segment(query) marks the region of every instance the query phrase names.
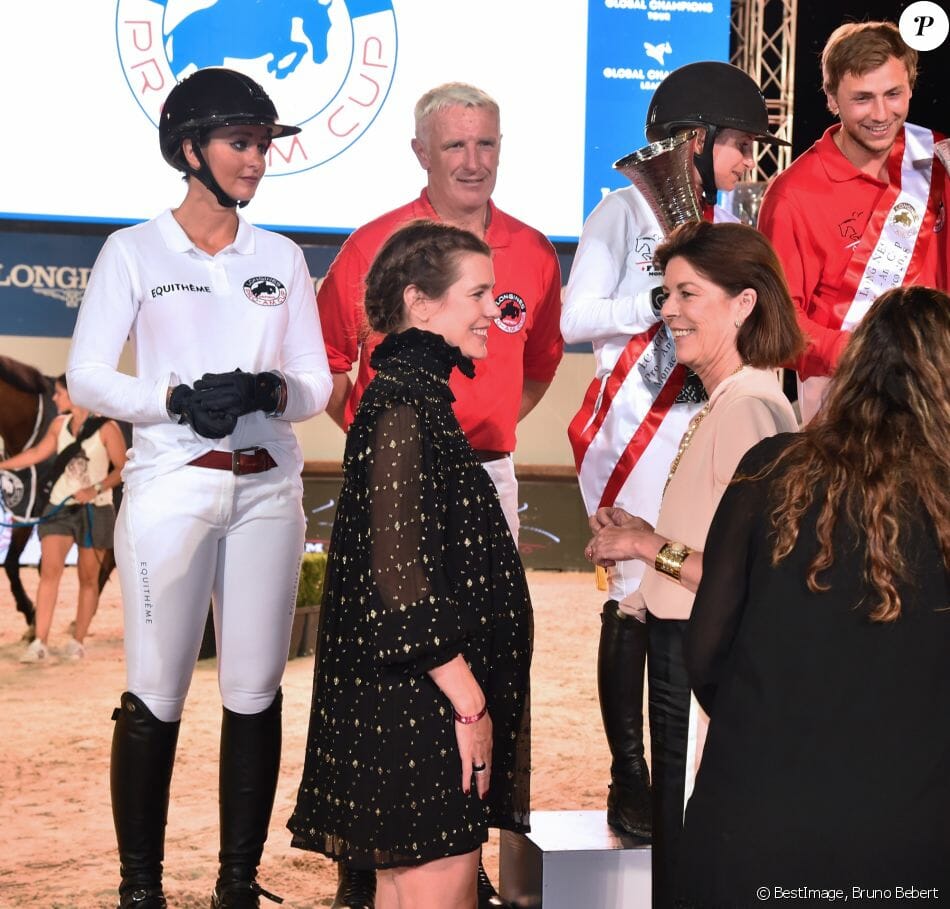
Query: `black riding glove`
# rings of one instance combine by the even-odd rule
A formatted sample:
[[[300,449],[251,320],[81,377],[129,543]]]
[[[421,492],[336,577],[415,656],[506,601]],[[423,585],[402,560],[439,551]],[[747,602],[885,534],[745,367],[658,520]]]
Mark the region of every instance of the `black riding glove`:
[[[219,439],[231,434],[236,426],[237,416],[227,412],[206,407],[190,387],[181,383],[173,389],[168,402],[169,411],[180,416],[179,423],[190,425],[196,433],[206,438]]]
[[[206,373],[194,385],[196,401],[206,408],[230,413],[237,417],[256,411],[262,411],[269,414],[277,410],[280,401],[283,378],[272,372],[248,373],[236,368],[233,372],[217,374]]]
[[[185,384],[179,384],[172,389],[168,398],[167,407],[170,413],[177,415],[181,415],[186,405],[190,400],[193,394],[193,389],[189,386]]]
[[[198,402],[192,399],[183,412],[181,422],[189,424],[197,434],[210,439],[219,439],[227,436],[234,432],[238,417],[225,411],[210,410],[205,408]]]

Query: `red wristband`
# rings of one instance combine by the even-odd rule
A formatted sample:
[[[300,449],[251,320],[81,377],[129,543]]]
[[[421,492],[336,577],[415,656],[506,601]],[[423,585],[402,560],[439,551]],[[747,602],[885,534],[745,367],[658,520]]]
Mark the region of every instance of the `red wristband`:
[[[455,722],[465,725],[474,724],[483,718],[487,712],[487,701],[485,705],[477,714],[464,716],[453,710],[453,713]]]

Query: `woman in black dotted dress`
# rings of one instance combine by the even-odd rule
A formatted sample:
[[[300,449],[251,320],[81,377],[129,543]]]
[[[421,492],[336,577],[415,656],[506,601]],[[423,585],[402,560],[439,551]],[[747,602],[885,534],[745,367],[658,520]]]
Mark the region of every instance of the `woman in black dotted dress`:
[[[495,313],[490,249],[474,235],[441,223],[416,222],[396,232],[382,248],[367,276],[366,309],[370,327],[389,335],[373,354],[374,376],[347,436],[343,486],[331,541],[307,753],[295,811],[288,824],[296,847],[322,852],[353,867],[379,869],[376,909],[470,909],[475,906],[478,857],[489,826],[527,830],[529,787],[528,679],[533,620],[523,569],[492,483],[473,453],[454,416],[448,380],[454,367],[473,377],[473,360],[486,356],[488,327]]]

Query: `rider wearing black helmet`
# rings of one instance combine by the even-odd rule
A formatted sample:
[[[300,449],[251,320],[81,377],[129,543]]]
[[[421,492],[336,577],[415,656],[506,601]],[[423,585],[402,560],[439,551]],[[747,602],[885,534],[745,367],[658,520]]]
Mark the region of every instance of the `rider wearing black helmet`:
[[[709,205],[715,205],[718,188],[713,159],[714,145],[721,131],[730,130],[743,134],[750,140],[785,145],[791,144],[770,132],[766,102],[754,80],[738,67],[720,61],[704,61],[685,65],[673,71],[662,81],[652,97],[647,114],[645,131],[648,141],[654,142],[671,137],[684,130],[698,128],[705,131],[705,140],[693,159],[701,178],[703,199]]]
[[[278,116],[274,104],[258,83],[239,72],[222,68],[210,68],[196,72],[173,88],[164,104],[159,125],[160,148],[167,163],[184,173],[185,177],[194,176],[210,190],[223,207],[247,206],[250,199],[234,199],[223,191],[205,161],[202,151],[213,130],[228,126],[245,125],[266,127],[271,139],[300,133],[300,127],[277,123]],[[183,151],[184,139],[189,139],[198,165],[193,165]]]
[[[251,226],[235,210],[252,199],[264,174],[271,139],[298,131],[279,123],[273,103],[254,81],[229,69],[196,71],[171,91],[162,115],[159,144],[166,161],[186,174],[187,190],[181,205],[147,222],[115,232],[107,240],[91,274],[74,335],[67,376],[76,403],[133,423],[133,444],[124,477],[126,490],[115,533],[115,553],[122,587],[127,686],[115,715],[111,770],[112,804],[120,857],[119,909],[166,909],[161,873],[169,789],[181,715],[203,635],[209,600],[213,600],[223,718],[221,728],[219,869],[210,905],[216,909],[258,909],[263,891],[255,880],[275,795],[281,748],[281,680],[287,656],[304,531],[300,450],[290,422],[311,418],[325,406],[331,383],[310,280],[301,250],[285,237]],[[130,333],[135,347],[136,376],[121,374],[115,367]]]
[[[662,275],[653,267],[653,253],[664,234],[657,217],[636,187],[630,186],[609,193],[592,212],[584,226],[566,290],[561,319],[561,333],[568,343],[592,343],[596,364],[596,376],[569,431],[585,506],[591,516],[603,505],[617,505],[650,521],[657,518],[664,483],[681,438],[706,397],[701,384],[676,365],[672,342],[660,319]],[[665,899],[672,849],[664,848],[667,830],[675,835],[682,820],[682,780],[678,810],[667,782],[657,735],[652,754],[654,788],[664,790],[651,804],[650,775],[644,756],[642,702],[648,632],[639,587],[643,564],[629,560],[608,569],[608,599],[603,606],[598,662],[598,684],[603,722],[612,758],[606,819],[613,826],[643,839],[653,838],[654,890],[659,906]],[[708,220],[736,221],[733,215],[714,205],[717,190],[731,191],[752,165],[755,140],[781,142],[769,133],[765,100],[753,80],[736,66],[707,60],[676,69],[658,86],[648,109],[646,135],[651,142],[695,130],[691,179]],[[672,663],[666,656],[650,662],[651,693],[670,690],[669,681],[657,674]],[[651,725],[658,707],[651,701]]]

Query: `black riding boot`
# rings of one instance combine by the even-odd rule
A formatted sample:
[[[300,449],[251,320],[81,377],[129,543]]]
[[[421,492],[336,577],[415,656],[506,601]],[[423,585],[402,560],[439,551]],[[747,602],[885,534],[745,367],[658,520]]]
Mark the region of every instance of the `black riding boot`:
[[[511,909],[511,904],[502,900],[487,874],[480,856],[477,877],[477,909]]]
[[[643,691],[647,638],[646,625],[620,612],[616,601],[608,600],[603,607],[598,659],[598,685],[602,718],[612,758],[610,788],[607,804],[607,820],[611,826],[644,839],[651,838],[651,812],[649,771],[644,757],[643,734]]]
[[[279,903],[282,899],[262,889],[255,879],[267,835],[276,789],[281,755],[281,714],[282,694],[279,689],[272,704],[261,713],[246,716],[223,708],[219,775],[220,833],[219,873],[211,903],[212,909],[260,909],[260,895]]]
[[[338,887],[331,909],[373,909],[374,905],[376,889],[376,874],[375,870],[356,869],[348,867],[342,861],[338,863]]]
[[[180,722],[162,722],[153,715],[139,698],[126,691],[121,697],[121,706],[112,713],[115,721],[110,773],[112,804],[120,861],[119,909],[165,909],[166,902],[162,889],[162,867],[170,784]]]

